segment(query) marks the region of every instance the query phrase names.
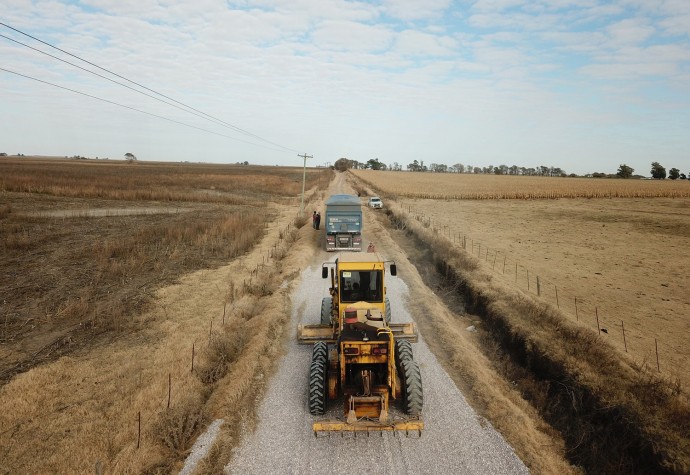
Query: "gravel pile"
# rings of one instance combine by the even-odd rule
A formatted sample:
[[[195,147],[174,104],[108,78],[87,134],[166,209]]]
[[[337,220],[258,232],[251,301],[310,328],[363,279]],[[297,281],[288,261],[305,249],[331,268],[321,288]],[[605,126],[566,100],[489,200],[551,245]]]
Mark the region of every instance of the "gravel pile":
[[[486,420],[477,415],[431,353],[423,340],[413,346],[415,358],[420,364],[424,390],[424,404],[423,417],[426,428],[421,438],[388,434],[355,437],[351,434],[315,438],[311,429],[313,418],[307,409],[307,392],[311,345],[298,345],[294,338],[287,346],[287,351],[270,383],[259,411],[259,423],[254,433],[245,434],[225,472],[230,474],[303,473],[438,473],[493,474],[528,473],[527,469],[503,438]],[[321,297],[328,296],[329,279],[322,279],[320,263],[305,270],[293,295],[292,327],[296,329],[298,323],[319,323]],[[412,321],[404,306],[407,287],[402,276],[392,277],[387,275],[387,287],[395,322]],[[342,406],[336,405],[327,416],[342,416]],[[321,252],[322,261],[332,261],[336,255]]]

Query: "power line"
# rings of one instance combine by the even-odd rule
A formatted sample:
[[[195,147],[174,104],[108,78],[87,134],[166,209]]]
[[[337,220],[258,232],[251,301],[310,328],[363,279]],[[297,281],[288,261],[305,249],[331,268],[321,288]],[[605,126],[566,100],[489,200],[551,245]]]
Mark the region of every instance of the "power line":
[[[226,122],[191,106],[187,105],[168,96],[145,86],[139,83],[129,79],[110,70],[62,49],[27,33],[11,26],[3,22],[0,22],[1,25],[18,33],[28,37],[43,44],[86,63],[108,73],[162,97],[191,110],[192,111],[186,110],[189,112],[193,111],[206,117],[206,118],[222,124],[236,131],[272,145],[292,152],[296,152],[298,151],[290,148],[273,142],[234,125]],[[112,81],[127,88],[128,87],[116,81]],[[104,77],[91,71],[85,70],[101,77]],[[144,94],[150,97],[148,94]]]
[[[212,134],[245,143],[266,148],[275,151],[282,152],[282,150],[275,149],[263,144],[259,144],[215,132],[166,117],[148,112],[129,106],[125,105],[106,99],[102,98],[86,93],[62,86],[46,81],[10,70],[0,67],[0,71],[2,71],[22,77],[61,89],[65,90],[88,97],[147,115],[161,119],[174,123]]]
[[[18,44],[50,57],[97,76],[111,82],[158,101],[179,109],[185,112],[191,113],[206,120],[211,120],[201,114],[189,110],[170,102],[164,100],[151,94],[139,90],[126,84],[124,84],[106,76],[90,70],[61,58],[14,39],[5,35],[0,34],[1,37]],[[214,121],[216,123],[223,126],[222,122]]]

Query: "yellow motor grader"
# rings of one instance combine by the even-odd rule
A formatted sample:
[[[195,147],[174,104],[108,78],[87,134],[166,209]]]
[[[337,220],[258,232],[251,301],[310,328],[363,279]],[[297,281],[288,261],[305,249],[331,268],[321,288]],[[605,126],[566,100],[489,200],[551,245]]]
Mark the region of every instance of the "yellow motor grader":
[[[325,415],[328,402],[343,398],[344,417],[333,420],[318,420],[313,423],[314,433],[340,431],[361,432],[397,430],[421,432],[424,426],[421,416],[423,401],[422,381],[418,364],[414,361],[411,342],[416,342],[418,337],[414,323],[391,323],[391,311],[385,285],[386,262],[376,253],[341,253],[334,263],[325,263],[322,268],[322,278],[331,278],[330,295],[322,300],[320,324],[298,326],[299,343],[314,344],[309,374],[309,408],[311,415]],[[390,400],[398,401],[402,414],[395,416],[389,410]],[[390,274],[395,276],[397,272],[395,263],[389,263]]]

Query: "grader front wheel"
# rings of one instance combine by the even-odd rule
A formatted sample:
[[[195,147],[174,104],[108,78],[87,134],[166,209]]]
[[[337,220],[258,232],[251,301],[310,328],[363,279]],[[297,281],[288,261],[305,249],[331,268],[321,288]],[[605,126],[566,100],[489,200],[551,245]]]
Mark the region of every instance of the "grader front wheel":
[[[312,415],[323,415],[325,412],[328,392],[327,381],[327,372],[328,362],[327,358],[328,350],[326,342],[317,342],[314,346],[313,350],[309,376],[309,410]]]

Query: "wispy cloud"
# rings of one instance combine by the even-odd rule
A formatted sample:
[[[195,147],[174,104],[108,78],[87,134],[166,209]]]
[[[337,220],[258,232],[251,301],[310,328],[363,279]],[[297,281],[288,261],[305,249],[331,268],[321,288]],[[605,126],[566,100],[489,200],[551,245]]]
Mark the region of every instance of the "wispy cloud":
[[[384,0],[372,2],[336,0],[230,0],[226,1],[86,0],[79,2],[7,0],[5,22],[155,89],[276,142],[314,154],[323,163],[344,156],[364,160],[375,156],[386,162],[408,163],[423,156],[426,162],[487,164],[491,161],[529,165],[541,161],[574,171],[612,171],[625,160],[638,169],[646,168],[650,157],[672,160],[690,153],[690,43],[690,2],[683,0],[459,0]],[[1,73],[0,99],[4,110],[15,119],[0,132],[0,141],[12,152],[118,156],[136,146],[142,158],[188,160],[190,152],[206,160],[289,163],[293,157],[184,129]],[[7,68],[198,125],[215,126],[0,38],[0,57]],[[31,41],[5,28],[0,32],[16,39]]]

